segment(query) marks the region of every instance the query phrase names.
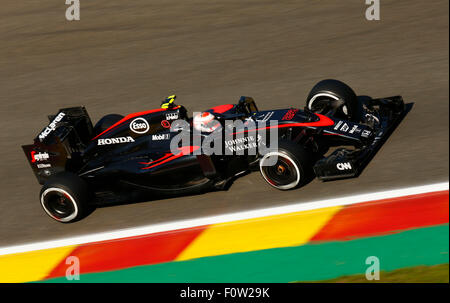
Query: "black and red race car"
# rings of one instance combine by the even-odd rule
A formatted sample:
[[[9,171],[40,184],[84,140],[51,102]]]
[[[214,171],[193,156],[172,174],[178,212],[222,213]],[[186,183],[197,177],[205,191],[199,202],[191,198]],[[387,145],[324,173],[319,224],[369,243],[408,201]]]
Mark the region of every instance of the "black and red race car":
[[[258,170],[270,186],[282,190],[294,189],[305,184],[315,176],[322,180],[354,177],[358,175],[407,112],[401,96],[374,99],[370,98],[358,98],[350,87],[338,80],[323,80],[314,86],[307,98],[304,109],[292,108],[260,111],[251,97],[241,97],[238,103],[218,106],[189,117],[185,107],[174,104],[175,96],[168,97],[160,108],[126,115],[110,114],[103,117],[93,126],[85,107],[61,108],[56,115],[49,116],[50,123],[36,137],[33,144],[21,146],[42,188],[40,195],[41,204],[47,215],[60,222],[72,222],[80,219],[97,205],[148,198],[148,193],[152,196],[194,193],[228,188],[234,178],[249,171]],[[213,147],[215,152],[204,152],[204,146]],[[264,130],[266,137],[260,135]]]

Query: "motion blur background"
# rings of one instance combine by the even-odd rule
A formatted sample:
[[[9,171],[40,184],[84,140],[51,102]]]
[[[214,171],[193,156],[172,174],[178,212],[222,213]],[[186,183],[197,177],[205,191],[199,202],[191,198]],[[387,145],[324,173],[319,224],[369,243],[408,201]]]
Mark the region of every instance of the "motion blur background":
[[[0,242],[1,246],[202,216],[373,191],[448,181],[449,97],[449,44],[448,1],[381,0],[381,21],[367,21],[365,17],[366,4],[363,0],[280,1],[270,0],[238,1],[182,0],[81,0],[81,20],[69,22],[65,19],[66,1],[3,0],[0,12],[0,164],[1,168],[0,197]],[[248,175],[236,181],[229,191],[98,209],[87,218],[74,224],[63,225],[47,217],[38,203],[39,187],[20,146],[29,143],[48,122],[46,115],[56,113],[59,108],[85,105],[94,123],[106,113],[126,114],[158,107],[164,96],[176,93],[178,102],[192,111],[199,111],[220,104],[236,102],[241,95],[253,96],[261,109],[280,108],[293,106],[303,108],[309,88],[323,78],[335,78],[346,82],[360,95],[383,97],[401,94],[407,103],[414,102],[413,109],[368,166],[359,178],[323,184],[316,180],[301,189],[282,193],[266,185],[258,173]]]

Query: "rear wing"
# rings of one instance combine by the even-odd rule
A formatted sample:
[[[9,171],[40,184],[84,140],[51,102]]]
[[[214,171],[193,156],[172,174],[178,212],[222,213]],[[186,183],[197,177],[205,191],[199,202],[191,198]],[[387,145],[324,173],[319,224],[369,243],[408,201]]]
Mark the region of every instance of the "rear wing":
[[[92,123],[88,114],[84,107],[74,107],[68,108],[60,109],[57,114],[48,116],[50,122],[35,138],[33,144],[21,146],[31,167],[37,178],[39,183],[42,184],[51,176],[62,171],[75,169],[80,158],[80,154],[84,151],[92,136]]]

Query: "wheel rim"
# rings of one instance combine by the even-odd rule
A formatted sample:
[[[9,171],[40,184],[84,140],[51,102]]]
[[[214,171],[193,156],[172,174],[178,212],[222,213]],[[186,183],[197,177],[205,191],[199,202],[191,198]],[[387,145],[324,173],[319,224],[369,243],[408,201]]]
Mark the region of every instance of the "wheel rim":
[[[66,222],[70,221],[76,217],[78,213],[78,208],[73,198],[70,194],[63,190],[58,188],[49,188],[42,193],[41,198],[41,203],[43,207],[47,214],[57,221]]]
[[[276,152],[272,152],[265,155],[260,163],[260,170],[264,178],[268,183],[274,187],[285,190],[293,188],[299,184],[300,178],[300,171],[298,167],[292,159],[286,155],[281,153]],[[266,166],[263,163],[267,161],[272,161],[276,163],[274,165]],[[272,157],[277,157],[276,161],[273,159],[269,159]]]
[[[324,93],[320,93],[315,95],[309,100],[308,105],[308,109],[316,113],[325,114],[331,110],[333,110],[334,114],[343,114],[346,118],[348,115],[348,109],[346,103],[336,108],[333,106],[333,102],[339,100],[337,96],[330,94]]]

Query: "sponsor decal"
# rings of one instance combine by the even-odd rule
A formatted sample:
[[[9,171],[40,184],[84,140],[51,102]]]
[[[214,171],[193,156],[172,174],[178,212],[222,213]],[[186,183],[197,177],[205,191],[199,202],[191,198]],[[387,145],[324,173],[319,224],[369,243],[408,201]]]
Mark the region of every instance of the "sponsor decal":
[[[352,134],[356,132],[357,133],[361,132],[361,130],[362,129],[358,128],[358,125],[354,125],[353,128],[348,132],[351,134]]]
[[[179,116],[178,112],[173,112],[175,113],[170,113],[166,114],[166,120],[177,120]]]
[[[364,130],[361,135],[361,136],[366,138],[370,136],[371,132],[372,131]]]
[[[343,122],[341,121],[339,121],[334,128],[334,130],[338,130],[341,125]]]
[[[340,128],[340,131],[345,132],[347,132],[349,129],[349,125],[348,127],[347,123],[343,123],[345,124]]]
[[[130,136],[126,136],[128,137],[109,138],[103,139],[98,139],[98,145],[107,145],[124,143],[135,142],[135,140]]]
[[[149,125],[147,121],[143,118],[135,118],[130,124],[130,130],[138,134],[142,134],[146,133],[149,129]]]
[[[56,124],[62,120],[64,118],[65,114],[64,112],[60,112],[47,127],[39,134],[39,138],[41,142],[53,131],[56,129]]]
[[[348,162],[344,162],[346,163],[337,163],[336,168],[337,166],[337,169],[342,171],[343,170],[351,170],[352,168],[351,164]]]
[[[162,119],[161,124],[164,128],[170,128],[171,125],[169,121],[165,120],[163,120]]]
[[[298,111],[298,109],[291,109],[283,116],[282,120],[292,120],[295,115]]]
[[[261,116],[256,117],[255,121],[261,122],[265,122],[269,120],[274,113],[273,111],[271,112],[269,112],[265,114],[259,115]]]
[[[253,148],[257,148],[258,147],[258,143],[261,139],[261,135],[258,135],[258,139],[257,139],[253,136],[251,136],[225,141],[225,146],[228,150],[232,152],[241,151]]]
[[[166,140],[170,139],[170,134],[159,134],[155,135],[152,135],[152,140],[157,141],[162,140]]]
[[[40,153],[42,152],[37,153],[34,151],[32,151],[31,154],[31,162],[33,163],[39,161],[44,161],[49,159],[49,154],[45,152],[44,153]]]
[[[43,168],[47,168],[51,167],[51,164],[39,164],[38,163],[37,168],[42,169]]]

